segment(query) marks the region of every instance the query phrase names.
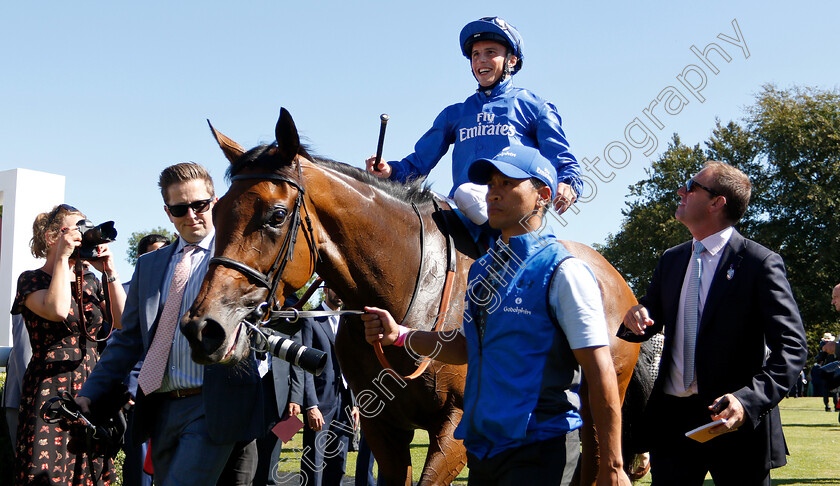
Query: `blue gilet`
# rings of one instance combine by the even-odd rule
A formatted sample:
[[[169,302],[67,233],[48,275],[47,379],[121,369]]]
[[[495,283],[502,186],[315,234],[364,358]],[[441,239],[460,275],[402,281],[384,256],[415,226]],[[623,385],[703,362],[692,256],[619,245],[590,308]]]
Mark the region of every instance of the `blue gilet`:
[[[508,271],[503,274],[499,290],[488,293],[492,279],[489,269],[501,251],[498,247],[475,262],[470,269],[464,328],[468,352],[468,370],[464,395],[464,414],[454,435],[463,440],[468,451],[480,458],[493,456],[505,450],[563,435],[581,426],[579,388],[581,380],[581,371],[564,333],[556,322],[548,302],[548,290],[553,274],[560,263],[572,254],[551,235],[539,240],[530,234],[510,238],[509,247],[513,253]],[[482,310],[480,304],[486,304],[486,323],[482,339],[479,331]]]

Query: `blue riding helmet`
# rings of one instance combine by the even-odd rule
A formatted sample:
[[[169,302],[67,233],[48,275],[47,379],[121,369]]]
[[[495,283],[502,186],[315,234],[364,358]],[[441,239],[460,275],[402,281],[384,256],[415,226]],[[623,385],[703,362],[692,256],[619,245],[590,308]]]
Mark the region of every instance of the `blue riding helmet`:
[[[522,50],[522,38],[516,28],[509,24],[504,20],[498,17],[485,17],[469,23],[461,30],[460,37],[460,44],[463,54],[470,60],[472,46],[475,42],[484,40],[499,42],[509,47],[518,60],[510,74],[514,74],[520,70],[522,66],[524,58]]]

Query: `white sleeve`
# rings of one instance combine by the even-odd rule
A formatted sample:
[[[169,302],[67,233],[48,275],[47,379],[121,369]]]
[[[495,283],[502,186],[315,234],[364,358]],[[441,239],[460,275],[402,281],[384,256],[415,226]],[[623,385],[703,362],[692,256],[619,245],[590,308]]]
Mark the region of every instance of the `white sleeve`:
[[[556,270],[549,287],[549,301],[551,309],[565,334],[570,345],[571,349],[609,345],[609,339],[600,289],[592,271],[583,261],[577,258],[567,258]]]

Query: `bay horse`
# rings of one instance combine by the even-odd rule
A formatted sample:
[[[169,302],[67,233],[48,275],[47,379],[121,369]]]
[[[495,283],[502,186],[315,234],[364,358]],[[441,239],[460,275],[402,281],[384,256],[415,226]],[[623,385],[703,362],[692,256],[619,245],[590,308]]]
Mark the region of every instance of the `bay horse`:
[[[438,210],[432,192],[419,181],[404,184],[378,179],[358,168],[310,155],[300,139],[291,115],[283,108],[275,128],[276,143],[247,150],[211,127],[214,136],[231,165],[227,170],[232,185],[215,206],[216,250],[199,294],[181,325],[197,363],[236,363],[249,353],[248,336],[242,322],[254,312],[271,308],[304,285],[315,272],[344,300],[346,309],[361,309],[366,305],[387,309],[407,327],[430,330],[438,314],[448,267],[454,263],[453,298],[442,329],[456,329],[462,321],[468,269],[478,254],[474,244],[451,210]],[[416,361],[402,348],[388,347],[383,351],[391,370],[385,371],[365,338],[360,318],[345,316],[336,336],[336,351],[341,367],[360,407],[362,428],[387,485],[410,485],[412,481],[410,446],[416,428],[429,432],[429,446],[419,485],[450,485],[467,462],[464,445],[452,435],[461,417],[466,365],[455,366],[432,360],[416,380],[403,377],[416,369]],[[637,302],[620,274],[594,250],[582,244],[563,241],[564,245],[593,269],[601,289],[612,337],[626,309]],[[585,426],[581,434],[583,450],[579,484],[594,484],[598,465],[597,445],[588,408],[584,383],[581,391]],[[612,338],[611,345],[622,400],[637,358],[639,346]]]

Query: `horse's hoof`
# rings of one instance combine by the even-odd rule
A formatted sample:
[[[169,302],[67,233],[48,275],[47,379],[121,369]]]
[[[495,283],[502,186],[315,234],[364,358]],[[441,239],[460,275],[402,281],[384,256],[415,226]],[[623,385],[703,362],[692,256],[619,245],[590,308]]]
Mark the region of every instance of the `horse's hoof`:
[[[647,475],[650,469],[650,458],[649,453],[636,454],[632,465],[628,474],[629,479],[636,481]]]

